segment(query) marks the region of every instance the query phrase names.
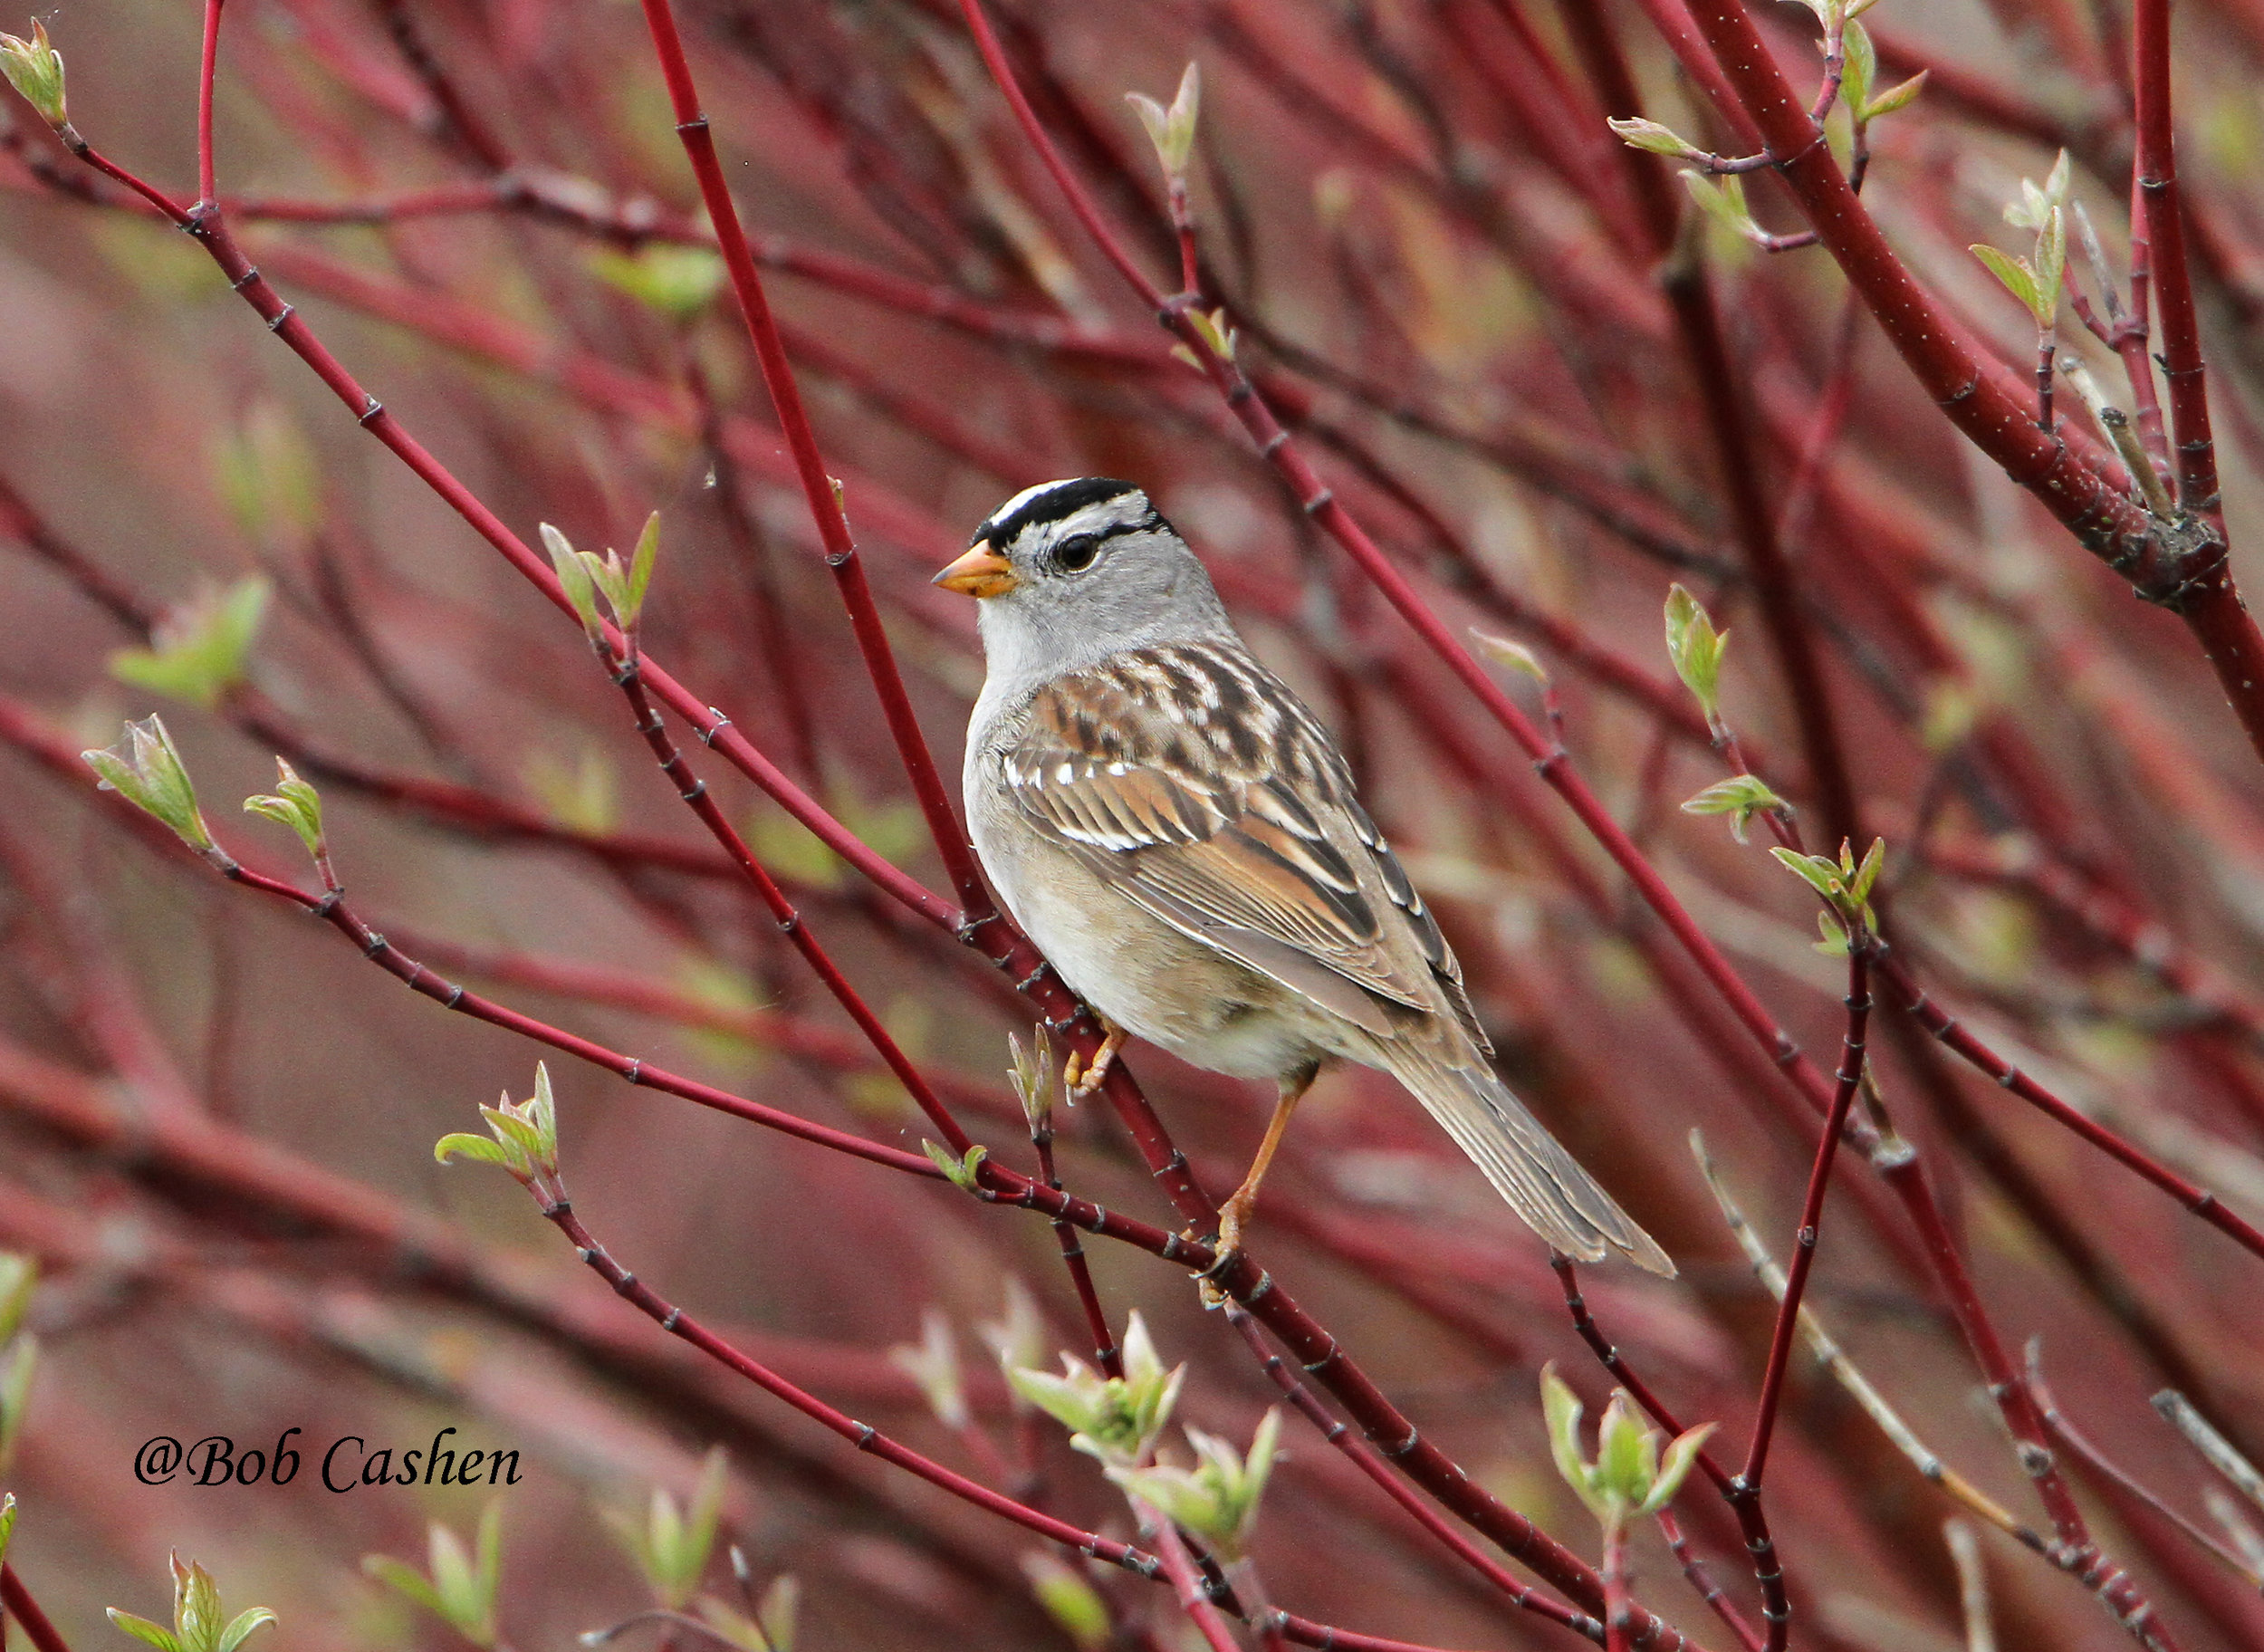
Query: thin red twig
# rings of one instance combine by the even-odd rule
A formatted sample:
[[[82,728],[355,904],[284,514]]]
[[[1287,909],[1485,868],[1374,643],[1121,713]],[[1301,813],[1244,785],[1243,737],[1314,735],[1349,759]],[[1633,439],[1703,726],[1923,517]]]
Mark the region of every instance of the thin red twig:
[[[921,732],[864,572],[836,485],[826,468],[721,166],[709,121],[701,107],[669,0],[644,0],[644,11],[676,120],[676,130],[695,174],[806,500],[892,737],[967,923],[982,923],[993,910],[973,850]]]
[[[2133,0],[2134,88],[2136,140],[2134,180],[2152,256],[2154,298],[2160,315],[2163,368],[2174,441],[2178,504],[2186,512],[2215,520],[2221,534],[2221,505],[2199,323],[2187,254],[2175,157],[2171,76],[2169,0]]]
[[[1860,1083],[1866,1058],[1866,1033],[1872,1004],[1867,952],[1858,937],[1851,936],[1848,953],[1847,1023],[1833,1100],[1810,1175],[1764,1371],[1759,1404],[1745,1464],[1735,1483],[1737,1496],[1756,1496],[1760,1494],[1797,1329],[1799,1307],[1818,1248],[1825,1197],[1847,1119]],[[1783,1631],[1772,1623],[1770,1636],[1771,1651],[1783,1645]]]
[[[0,1563],[0,1605],[21,1626],[36,1652],[71,1652],[66,1641],[45,1614],[13,1567]]]

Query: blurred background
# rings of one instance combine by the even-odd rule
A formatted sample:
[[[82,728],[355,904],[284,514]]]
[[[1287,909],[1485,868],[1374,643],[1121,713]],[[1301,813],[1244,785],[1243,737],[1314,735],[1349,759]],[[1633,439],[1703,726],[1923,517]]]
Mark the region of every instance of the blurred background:
[[[237,812],[286,756],[328,805],[331,847],[355,905],[405,956],[608,1045],[838,1128],[917,1148],[924,1125],[658,774],[577,631],[347,416],[191,241],[76,166],[19,99],[0,155],[0,1244],[37,1258],[40,1353],[4,1484],[22,1500],[12,1562],[78,1647],[115,1644],[104,1606],[164,1618],[169,1549],[295,1647],[450,1644],[455,1634],[360,1568],[365,1553],[418,1559],[430,1520],[468,1533],[491,1494],[320,1484],[312,1455],[341,1437],[421,1447],[437,1429],[517,1450],[523,1482],[504,1501],[504,1638],[556,1647],[648,1606],[650,1591],[602,1518],[729,1454],[724,1523],[757,1584],[791,1574],[803,1647],[1072,1647],[1031,1584],[1028,1537],[861,1455],[717,1369],[614,1300],[506,1179],[430,1151],[540,1052],[404,992],[331,930],[213,874],[99,801],[76,753],[163,713],[223,840],[248,863],[306,880],[288,834]],[[1773,1012],[1828,1068],[1837,1057],[1845,966],[1812,947],[1814,898],[1754,843],[1675,806],[1726,773],[1662,642],[1661,605],[1684,582],[1731,633],[1722,712],[1818,846],[1800,718],[1752,601],[1718,447],[1719,408],[1687,365],[1639,192],[1646,168],[1684,219],[1678,255],[1707,272],[1760,490],[1793,569],[1865,836],[1888,845],[1881,905],[1900,956],[1969,1028],[2143,1148],[2264,1217],[2264,791],[2251,754],[2175,620],[2133,599],[1965,443],[1915,387],[1822,252],[1768,253],[1688,203],[1668,161],[1625,152],[1551,0],[1191,0],[992,8],[1040,113],[1135,254],[1168,288],[1175,255],[1153,156],[1123,93],[1166,100],[1189,61],[1204,75],[1193,178],[1206,293],[1315,465],[1457,631],[1474,627],[1532,650],[1581,768]],[[1655,1388],[1742,1442],[1772,1309],[1687,1148],[1697,1129],[1780,1257],[1814,1145],[1806,1114],[1526,762],[1361,579],[1094,256],[942,0],[686,1],[681,20],[734,187],[923,722],[954,776],[981,666],[969,605],[926,581],[1008,495],[1055,476],[1137,479],[1204,556],[1254,647],[1338,734],[1373,811],[1441,913],[1506,1074],[1684,1266],[1674,1282],[1597,1269],[1592,1308]],[[399,421],[515,530],[626,550],[663,519],[645,645],[803,786],[931,888],[943,888],[721,279],[638,9],[615,0],[238,0],[227,12],[216,112],[221,194],[246,248]],[[552,1058],[578,1211],[619,1259],[791,1379],[985,1482],[1130,1536],[1124,1502],[1054,1426],[1016,1416],[979,1328],[1030,1292],[1049,1349],[1086,1345],[1054,1238],[1028,1214],[985,1206]],[[2238,1548],[2208,1500],[2221,1493],[2146,1399],[2174,1387],[2237,1443],[2264,1441],[2257,1259],[1881,1013],[1872,1042],[1886,1105],[1922,1153],[2016,1351],[2032,1335],[2061,1408],[2193,1520]],[[1434,1441],[1591,1560],[1594,1525],[1548,1465],[1535,1378],[1553,1359],[1594,1409],[1610,1382],[1575,1337],[1540,1247],[1417,1108],[1377,1075],[1326,1078],[1269,1183],[1254,1247]],[[1920,281],[2023,373],[2035,324],[1965,249],[2071,155],[2079,201],[2121,279],[2132,160],[2122,0],[1887,0],[1867,14],[1880,88],[1932,71],[1908,108],[1871,123],[1866,199]],[[1804,1644],[1885,1652],[1966,1644],[1943,1522],[1960,1510],[1799,1356],[1770,1495]],[[2195,256],[2237,575],[2264,579],[2251,546],[2264,384],[2264,19],[2254,0],[2195,0],[2174,40]],[[715,758],[686,742],[726,808],[902,1042],[994,1152],[1026,1165],[1005,1037],[1030,1015],[974,954],[890,906]],[[1468,1648],[1572,1643],[1507,1608],[1291,1417],[1255,1556],[1272,1599],[1371,1634]],[[1835,1189],[1810,1303],[1928,1446],[2022,1522],[2044,1528],[1971,1363],[1880,1185],[1852,1157]],[[198,14],[184,4],[75,0],[40,15],[69,62],[71,115],[96,148],[185,200],[193,196]],[[1127,1249],[1088,1245],[1112,1321],[1137,1307],[1168,1362],[1189,1365],[1181,1417],[1242,1443],[1275,1391],[1180,1274]],[[2264,1644],[2264,1609],[2237,1572],[2108,1484],[2077,1482],[2102,1542],[2189,1648]],[[1223,1192],[1254,1148],[1271,1097],[1133,1047],[1127,1057],[1207,1186]],[[2000,1644],[2127,1645],[2075,1581],[1984,1532]],[[1155,1223],[1173,1218],[1105,1110],[1063,1115],[1062,1174],[1071,1190]],[[1729,153],[1736,148],[1634,5],[1600,10],[1634,70],[1643,113]],[[144,1441],[299,1446],[288,1487],[139,1484]],[[935,1417],[894,1349],[941,1314],[965,1374],[969,1428]],[[1167,1592],[1092,1573],[1115,1645],[1181,1647]],[[1655,1532],[1638,1535],[1638,1592],[1708,1644],[1732,1646]],[[1694,1552],[1753,1616],[1733,1522],[1702,1486],[1683,1500]],[[1816,20],[1800,6],[1755,7],[1804,95],[1817,76]],[[2063,312],[2063,344],[2124,394],[2115,360]],[[1770,231],[1801,226],[1764,174],[1751,210]]]

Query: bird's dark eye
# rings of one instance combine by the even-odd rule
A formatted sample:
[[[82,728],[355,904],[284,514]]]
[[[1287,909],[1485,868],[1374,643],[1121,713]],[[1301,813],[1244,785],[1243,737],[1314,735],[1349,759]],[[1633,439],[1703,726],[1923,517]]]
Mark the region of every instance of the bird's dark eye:
[[[1052,561],[1060,571],[1070,573],[1081,572],[1091,566],[1101,550],[1101,540],[1093,534],[1078,534],[1064,541],[1055,549]]]

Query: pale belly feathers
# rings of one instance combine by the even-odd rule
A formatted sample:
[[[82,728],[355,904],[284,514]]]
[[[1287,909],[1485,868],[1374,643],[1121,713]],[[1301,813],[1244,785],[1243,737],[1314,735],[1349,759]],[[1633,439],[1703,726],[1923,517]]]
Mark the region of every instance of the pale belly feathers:
[[[970,834],[987,875],[1015,921],[1041,948],[1072,990],[1111,1022],[1202,1068],[1239,1078],[1275,1078],[1340,1052],[1331,1047],[1328,1017],[1282,984],[1171,927],[1095,879],[1094,873],[1066,852],[1026,831],[1011,831],[1012,852],[998,852],[1002,830],[1013,824],[995,817],[1012,803],[983,788],[969,788]],[[1079,890],[1073,902],[1046,892],[1065,886]]]

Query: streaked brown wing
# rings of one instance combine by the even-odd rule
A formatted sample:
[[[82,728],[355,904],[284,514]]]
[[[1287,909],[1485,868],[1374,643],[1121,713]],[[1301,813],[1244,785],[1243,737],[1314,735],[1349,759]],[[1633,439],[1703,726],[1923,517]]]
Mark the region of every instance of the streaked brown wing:
[[[1378,1034],[1395,1032],[1385,1002],[1434,1012],[1441,995],[1476,1036],[1453,956],[1396,861],[1351,794],[1349,778],[1325,733],[1284,686],[1247,658],[1212,646],[1137,649],[1051,685],[1037,696],[1021,738],[1003,754],[1004,780],[1028,818],[1157,917]]]

